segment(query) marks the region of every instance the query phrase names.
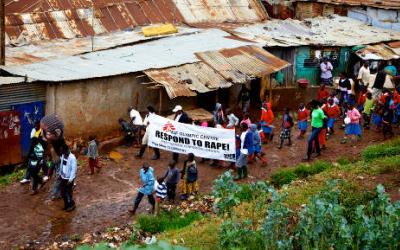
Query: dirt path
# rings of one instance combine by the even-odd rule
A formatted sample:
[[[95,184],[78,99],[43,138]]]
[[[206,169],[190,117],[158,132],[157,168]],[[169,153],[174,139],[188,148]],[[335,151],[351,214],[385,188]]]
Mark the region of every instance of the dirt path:
[[[158,161],[150,161],[151,152],[147,152],[144,160],[137,160],[133,157],[137,149],[120,147],[115,150],[125,155],[123,159],[117,162],[111,161],[103,161],[104,168],[101,173],[94,176],[86,175],[86,165],[80,167],[78,171],[77,186],[74,193],[78,209],[71,213],[62,212],[62,201],[49,201],[48,196],[49,184],[37,196],[29,196],[29,186],[22,186],[16,183],[0,190],[0,249],[10,249],[32,241],[45,242],[54,239],[60,239],[87,232],[94,232],[118,225],[129,223],[132,219],[127,210],[131,205],[139,183],[138,171],[143,161],[148,160],[154,168],[157,176],[165,172],[167,163],[171,156],[169,152],[162,152],[162,159]],[[249,166],[250,180],[268,178],[274,169],[285,166],[291,166],[300,163],[305,153],[306,141],[294,139],[292,147],[285,147],[281,150],[277,149],[277,137],[274,143],[264,147],[268,157],[268,167],[261,167],[256,164]],[[328,141],[328,149],[324,151],[320,159],[331,160],[341,157],[357,157],[365,146],[383,141],[382,135],[371,131],[366,132],[361,142],[354,146],[349,144],[341,145],[340,141],[343,134],[343,130],[337,130],[337,134]],[[201,192],[208,192],[214,179],[226,169],[222,168],[213,168],[206,164],[199,164]],[[143,200],[140,212],[144,213],[148,206],[147,201]],[[293,131],[293,139],[297,135],[297,131]]]

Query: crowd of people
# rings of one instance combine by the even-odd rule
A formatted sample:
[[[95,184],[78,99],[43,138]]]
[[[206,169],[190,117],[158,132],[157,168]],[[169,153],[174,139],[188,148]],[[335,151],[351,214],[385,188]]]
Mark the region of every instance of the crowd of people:
[[[393,82],[397,74],[396,68],[390,63],[377,73],[371,72],[368,62],[364,62],[352,78],[341,72],[338,82],[334,82],[332,75],[333,65],[325,58],[321,64],[321,83],[316,97],[300,104],[295,113],[288,106],[279,116],[273,112],[272,103],[267,97],[258,108],[257,117],[250,115],[250,90],[244,86],[239,97],[241,104],[240,112],[233,112],[234,108],[224,108],[221,103],[216,103],[211,120],[205,121],[194,120],[185,112],[182,106],[176,105],[172,112],[175,113],[174,121],[198,126],[230,129],[235,130],[236,150],[236,161],[228,166],[236,169],[236,181],[248,177],[248,165],[258,161],[262,165],[267,165],[267,156],[265,144],[272,144],[275,132],[279,134],[278,149],[283,149],[286,143],[289,148],[293,143],[292,134],[297,123],[297,139],[302,140],[307,137],[304,160],[308,161],[319,156],[327,146],[327,139],[335,135],[338,128],[345,130],[341,143],[357,143],[362,137],[363,131],[372,129],[382,133],[384,140],[394,135],[392,125],[400,123],[400,88],[387,88],[388,79]],[[71,211],[76,207],[72,196],[77,169],[77,159],[63,140],[52,140],[52,136],[62,137],[51,121],[51,116],[49,121],[36,122],[31,135],[32,140],[27,162],[28,166],[25,177],[20,183],[32,183],[32,194],[36,194],[39,188],[51,179],[55,179],[51,194],[54,199],[63,198],[65,211]],[[172,153],[170,161],[164,175],[155,178],[153,169],[147,161],[143,163],[139,173],[141,184],[131,212],[135,213],[143,197],[147,196],[153,212],[157,212],[160,203],[166,200],[175,201],[178,187],[180,186],[180,199],[187,199],[199,192],[198,167],[194,155],[190,153],[179,169],[179,153]],[[129,146],[135,143],[140,147],[136,158],[142,158],[148,146],[149,115],[156,113],[154,107],[148,106],[143,120],[140,113],[132,107],[128,108],[129,121],[121,118],[118,121],[124,134],[125,145]],[[88,174],[95,174],[95,168],[100,172],[99,156],[96,137],[90,135],[86,154],[88,158]],[[154,147],[151,160],[160,160],[160,150]],[[211,166],[225,165],[221,160],[211,160]],[[55,154],[51,154],[48,148],[49,140],[55,149]],[[43,170],[43,178],[38,174]],[[203,158],[201,162],[210,161]]]

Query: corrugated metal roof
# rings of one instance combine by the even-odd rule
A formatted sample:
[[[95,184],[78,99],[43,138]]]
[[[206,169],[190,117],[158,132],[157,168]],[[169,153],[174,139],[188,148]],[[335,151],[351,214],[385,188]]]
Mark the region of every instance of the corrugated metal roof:
[[[167,22],[180,23],[183,19],[172,0],[134,0],[130,1],[122,0],[114,0],[110,1],[98,0],[84,0],[80,1],[70,0],[54,0],[50,1],[36,0],[26,0],[22,1],[10,0],[6,0],[6,14],[5,18],[6,32],[11,40],[21,39],[21,36],[33,40],[82,37],[109,32],[131,29],[138,26]]]
[[[202,62],[182,65],[180,66],[162,69],[144,71],[144,73],[150,77],[154,81],[163,85],[167,93],[171,99],[180,96],[194,96],[198,93],[203,93],[215,90],[219,88],[226,88],[232,86],[232,83],[228,82],[219,74],[210,67]]]
[[[400,0],[298,0],[296,1],[305,2],[316,2],[333,4],[338,5],[343,5],[362,6],[367,6],[380,8],[389,9],[400,9]]]
[[[145,43],[102,51],[90,53],[78,56],[72,56],[61,59],[53,60],[25,65],[9,66],[0,67],[13,75],[26,76],[34,80],[47,81],[68,81],[110,76],[123,74],[151,69],[163,68],[190,63],[199,62],[194,53],[225,48],[233,48],[246,45],[253,44],[253,43],[226,38],[229,34],[223,31],[215,29],[211,29],[189,35],[169,37]]]
[[[180,23],[184,22],[193,23],[252,22],[261,21],[267,19],[267,14],[258,0],[158,0],[75,0],[53,0],[49,1],[39,0],[6,0],[6,10],[5,21],[7,37],[10,43],[16,43],[20,40],[27,40],[31,41],[47,39],[68,38],[82,37],[117,31],[129,30],[139,26],[143,26],[158,23]]]
[[[263,49],[255,46],[243,46],[238,48],[228,49],[224,49],[217,51],[212,51],[196,53],[196,56],[223,76],[226,80],[238,83],[243,83],[247,81],[249,77],[261,76],[275,72],[287,67],[291,64],[276,57]]]
[[[0,85],[12,84],[21,83],[25,82],[25,77],[0,77]]]
[[[92,40],[89,36],[82,38],[78,38],[66,40],[62,40],[58,39],[54,40],[44,40],[28,44],[21,44],[21,46],[8,46],[6,56],[6,65],[18,65],[57,59],[69,56],[82,54],[92,51]],[[111,34],[109,33],[97,36],[93,38],[93,51],[103,50],[146,40],[159,38],[161,37],[185,35],[199,31],[198,29],[180,26],[178,27],[179,33],[171,35],[165,35],[154,37],[144,37],[141,30],[115,32]]]
[[[388,60],[399,59],[400,57],[393,49],[386,45],[381,43],[382,44],[370,45],[366,46],[366,47],[361,49],[356,52],[357,55],[364,60]]]
[[[177,8],[183,16],[185,21],[189,23],[211,23],[234,22],[255,22],[264,20],[268,17],[259,0],[184,0],[173,0]]]
[[[252,25],[247,25],[236,29],[232,32],[240,37],[259,42],[263,42],[268,46],[276,46],[285,47],[307,45],[340,46],[350,46],[371,44],[390,41],[400,40],[400,32],[373,27],[351,18],[334,15],[327,17],[320,17],[307,19],[303,21],[289,19],[283,20],[270,20],[265,22]]]

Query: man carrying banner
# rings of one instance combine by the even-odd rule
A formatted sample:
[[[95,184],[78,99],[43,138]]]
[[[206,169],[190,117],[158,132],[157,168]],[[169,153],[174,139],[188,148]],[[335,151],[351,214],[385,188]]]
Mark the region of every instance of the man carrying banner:
[[[138,158],[142,158],[148,144],[148,131],[149,119],[149,115],[154,114],[155,114],[155,110],[152,106],[148,106],[147,108],[147,112],[148,112],[143,122],[143,125],[146,126],[146,131],[142,139],[142,144],[139,153],[135,156]],[[160,152],[158,148],[155,148],[153,147],[154,154],[151,159],[154,160],[156,160],[160,158]]]
[[[185,111],[184,113],[182,106],[180,105],[176,105],[172,111],[176,114],[175,115],[174,120],[181,123],[189,124],[191,119],[189,117]],[[177,153],[173,153],[172,157],[175,162],[178,162],[179,158],[179,154]]]

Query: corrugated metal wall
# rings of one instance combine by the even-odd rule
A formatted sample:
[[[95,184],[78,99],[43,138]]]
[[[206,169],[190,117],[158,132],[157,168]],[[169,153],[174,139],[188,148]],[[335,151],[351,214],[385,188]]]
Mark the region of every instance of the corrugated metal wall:
[[[312,86],[319,84],[320,80],[320,76],[319,61],[314,58],[313,57],[311,52],[312,48],[308,46],[303,46],[298,48],[298,51],[296,57],[296,81],[299,79],[308,79]],[[333,65],[334,67],[333,76],[338,76],[340,72],[343,72],[347,70],[347,65],[349,56],[350,48],[339,48],[339,53],[334,56],[338,56],[337,63]],[[329,51],[329,48],[324,48],[325,51]]]
[[[42,83],[19,83],[17,84],[8,84],[0,85],[0,111],[11,110],[11,107],[14,105],[33,102],[40,101],[45,101],[46,97],[46,85]]]
[[[2,166],[14,164],[19,163],[21,160],[20,134],[20,129],[19,112],[17,111],[5,111],[0,113],[0,167]]]

